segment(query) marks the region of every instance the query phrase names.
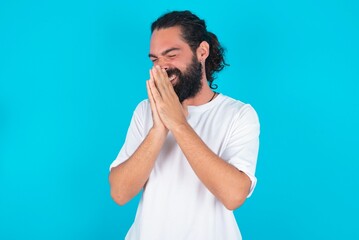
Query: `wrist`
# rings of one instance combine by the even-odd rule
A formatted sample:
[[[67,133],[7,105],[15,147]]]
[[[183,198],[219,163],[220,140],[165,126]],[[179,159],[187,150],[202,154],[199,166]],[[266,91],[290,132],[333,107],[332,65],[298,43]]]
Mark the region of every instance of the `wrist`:
[[[192,129],[190,125],[189,126],[188,122],[184,122],[184,123],[179,124],[169,130],[174,134],[174,135],[178,133],[182,133],[186,132],[190,129]]]
[[[168,129],[164,128],[154,127],[152,127],[149,132],[148,134],[153,136],[155,139],[161,141],[159,140],[164,140],[167,136],[168,132]]]

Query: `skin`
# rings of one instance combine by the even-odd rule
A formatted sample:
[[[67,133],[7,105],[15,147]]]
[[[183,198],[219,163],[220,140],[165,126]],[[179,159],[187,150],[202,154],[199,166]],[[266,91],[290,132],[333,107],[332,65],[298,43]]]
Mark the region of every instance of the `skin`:
[[[205,73],[202,77],[202,88],[196,96],[185,100],[181,105],[173,88],[177,80],[170,81],[165,70],[174,66],[184,72],[191,61],[193,54],[189,46],[181,37],[181,31],[178,26],[165,29],[155,30],[152,35],[149,55],[154,65],[150,72],[150,78],[146,83],[148,95],[152,111],[153,121],[153,126],[142,143],[131,157],[123,163],[111,170],[109,177],[112,198],[120,205],[125,204],[141,191],[146,183],[169,131],[171,131],[193,170],[200,180],[217,199],[229,210],[234,210],[243,204],[250,190],[251,182],[248,176],[222,159],[209,149],[188,123],[186,119],[188,114],[187,106],[197,106],[207,103],[212,97],[214,93],[208,86]],[[205,41],[200,44],[195,54],[204,67],[205,61],[209,54],[209,45]]]

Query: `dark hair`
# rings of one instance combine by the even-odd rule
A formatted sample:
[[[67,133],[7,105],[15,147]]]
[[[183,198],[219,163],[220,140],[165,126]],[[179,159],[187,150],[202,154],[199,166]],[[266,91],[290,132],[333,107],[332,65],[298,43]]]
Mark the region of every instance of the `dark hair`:
[[[183,38],[189,45],[193,53],[195,54],[197,49],[202,41],[206,41],[209,45],[210,49],[209,55],[205,62],[206,76],[209,83],[210,88],[215,89],[217,88],[217,84],[212,84],[215,78],[214,74],[220,72],[225,66],[229,66],[224,59],[224,53],[225,49],[221,46],[216,35],[208,31],[206,25],[205,21],[199,18],[190,11],[186,10],[187,11],[173,11],[165,14],[158,18],[151,26],[151,34],[155,30],[163,29],[178,26],[180,26]]]

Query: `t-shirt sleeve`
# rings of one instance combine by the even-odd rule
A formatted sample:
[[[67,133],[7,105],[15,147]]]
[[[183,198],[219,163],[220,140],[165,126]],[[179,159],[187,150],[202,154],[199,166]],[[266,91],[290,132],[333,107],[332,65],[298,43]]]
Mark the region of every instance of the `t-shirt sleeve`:
[[[122,147],[115,160],[111,163],[110,168],[110,172],[112,168],[117,166],[126,161],[137,149],[142,142],[144,138],[144,126],[143,121],[144,110],[146,102],[142,101],[136,108],[133,114],[127,133],[125,141]]]
[[[260,126],[258,117],[256,112],[251,105],[247,104],[242,106],[231,128],[227,145],[222,156],[227,161],[238,169],[246,174],[250,178],[251,182],[251,187],[249,193],[247,197],[250,197],[256,185],[257,181],[255,174],[257,160],[259,147],[259,142]]]

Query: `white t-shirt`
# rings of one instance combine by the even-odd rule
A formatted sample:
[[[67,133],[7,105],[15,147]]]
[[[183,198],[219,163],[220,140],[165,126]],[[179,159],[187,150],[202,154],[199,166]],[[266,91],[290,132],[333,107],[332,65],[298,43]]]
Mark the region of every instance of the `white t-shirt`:
[[[233,212],[225,208],[223,204],[207,189],[194,172],[175,140],[170,131],[156,161],[143,192],[137,211],[135,221],[126,236],[126,240],[230,240],[242,239]],[[223,159],[248,175],[252,182],[250,196],[256,184],[255,171],[259,145],[259,122],[255,110],[249,105],[220,94],[215,99],[208,103],[198,106],[188,106],[189,115],[187,119],[189,124],[213,152]],[[111,164],[110,169],[120,164],[130,157],[144,139],[152,126],[152,118],[150,105],[148,100],[144,100],[137,107],[132,118],[125,142],[115,161]]]

